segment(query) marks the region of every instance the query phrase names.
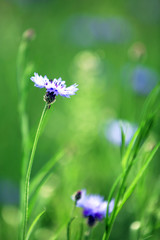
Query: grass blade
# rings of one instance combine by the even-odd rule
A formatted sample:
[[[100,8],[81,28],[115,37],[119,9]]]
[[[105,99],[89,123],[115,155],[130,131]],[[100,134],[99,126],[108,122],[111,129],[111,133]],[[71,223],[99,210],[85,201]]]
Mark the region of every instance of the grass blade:
[[[20,193],[20,209],[22,214],[24,211],[24,203],[23,205],[24,199],[25,179],[30,152],[30,141],[29,126],[28,115],[26,109],[26,104],[28,92],[28,80],[31,73],[33,69],[33,65],[29,64],[27,64],[27,54],[29,49],[30,43],[29,45],[30,41],[34,38],[34,31],[30,29],[26,31],[25,31],[22,38],[18,51],[17,60],[17,69],[16,74],[18,91],[19,95],[19,100],[18,107],[20,122],[20,126],[22,142],[21,146],[22,150],[23,157],[22,158],[21,172]],[[22,223],[20,223],[19,230],[19,238],[21,237],[22,225]]]
[[[145,104],[143,108],[142,117],[141,116],[142,121],[148,117],[151,113],[154,113],[155,114],[159,108],[160,107],[159,102],[160,88],[160,84],[158,84],[151,92],[147,98],[145,102]]]
[[[70,237],[71,233],[70,228],[72,223],[75,219],[75,217],[72,217],[68,223],[67,226],[67,240],[68,240],[72,239]]]
[[[39,214],[38,215],[32,223],[27,233],[26,238],[25,240],[29,240],[29,238],[35,226],[39,220],[42,215],[44,214],[45,210],[44,210]]]
[[[116,212],[116,216],[118,214],[124,204],[130,196],[134,190],[138,182],[144,173],[149,164],[153,158],[155,154],[159,148],[160,147],[160,143],[156,145],[150,153],[148,157],[147,158],[147,159],[142,167],[139,171],[135,178],[128,189],[125,193],[123,199],[120,204]]]
[[[114,183],[111,190],[108,198],[108,202],[106,214],[106,221],[105,219],[106,223],[106,228],[108,224],[109,210],[109,204],[111,200],[113,197],[113,195],[117,186],[119,182],[122,177],[122,174],[119,176],[118,177]]]
[[[137,138],[141,130],[141,127],[139,127],[133,136],[128,146],[125,154],[123,158],[122,159],[122,163],[123,169],[125,169],[127,165],[128,160],[132,150],[135,143],[135,141]]]

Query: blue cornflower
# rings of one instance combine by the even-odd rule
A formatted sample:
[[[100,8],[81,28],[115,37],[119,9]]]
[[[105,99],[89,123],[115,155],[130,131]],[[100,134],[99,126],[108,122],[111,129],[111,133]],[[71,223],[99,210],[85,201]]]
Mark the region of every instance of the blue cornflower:
[[[112,143],[116,145],[120,146],[122,142],[121,131],[121,127],[125,136],[125,144],[128,145],[133,136],[137,129],[137,125],[124,120],[120,120],[112,119],[110,120],[108,120],[106,126],[105,131],[105,135],[108,140]]]
[[[34,73],[34,76],[30,79],[34,82],[36,87],[42,88],[46,88],[46,95],[44,96],[44,100],[49,104],[53,103],[54,102],[57,95],[60,95],[64,97],[70,98],[71,95],[75,95],[76,91],[78,90],[77,86],[79,85],[75,84],[74,84],[68,87],[66,87],[65,82],[64,80],[63,82],[61,78],[52,80],[49,80],[46,75],[43,78],[40,74],[40,76],[36,73]]]
[[[100,221],[106,216],[107,206],[108,202],[104,200],[104,197],[97,195],[88,195],[86,194],[86,190],[80,190],[82,191],[78,191],[78,196],[80,196],[80,198],[76,199],[77,193],[72,199],[76,201],[76,206],[79,207],[83,208],[83,216],[87,218],[88,218],[88,224],[89,226],[93,226],[96,222],[96,221]],[[114,204],[114,200],[113,199],[110,203],[109,208],[109,215],[113,210]]]

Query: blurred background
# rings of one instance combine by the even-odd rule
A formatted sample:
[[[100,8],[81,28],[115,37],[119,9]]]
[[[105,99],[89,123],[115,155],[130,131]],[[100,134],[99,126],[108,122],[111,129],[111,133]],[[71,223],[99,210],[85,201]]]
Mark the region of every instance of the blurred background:
[[[92,0],[84,1],[32,0],[0,0],[0,71],[1,97],[0,106],[1,110],[0,127],[1,136],[0,153],[0,240],[17,239],[17,231],[19,219],[19,188],[21,173],[21,161],[22,157],[20,123],[18,111],[18,94],[16,76],[16,65],[18,49],[24,31],[31,28],[35,30],[36,38],[30,43],[28,61],[33,63],[33,71],[43,75],[47,75],[49,79],[61,77],[69,85],[76,83],[80,86],[77,95],[67,99],[58,96],[55,104],[50,110],[48,121],[39,141],[35,157],[32,174],[32,179],[43,165],[64,148],[66,154],[56,163],[51,176],[42,188],[35,211],[46,208],[46,212],[37,226],[32,236],[33,240],[53,240],[59,231],[58,239],[66,239],[66,222],[71,213],[73,205],[71,194],[80,189],[87,189],[88,193],[100,194],[107,199],[109,191],[115,179],[121,171],[120,148],[121,143],[119,121],[123,121],[122,125],[128,142],[139,124],[144,102],[149,93],[159,81],[160,70],[160,33],[159,29],[160,23],[160,0],[144,0],[98,1]],[[145,227],[144,231],[152,232],[156,224],[160,223],[160,199],[159,152],[154,159],[140,184],[119,215],[112,231],[111,240],[122,239],[136,239],[134,233],[142,222]],[[44,105],[43,98],[45,91],[34,87],[29,78],[26,79],[28,87],[28,99],[27,108],[31,137],[33,138]],[[160,127],[157,123],[148,141],[152,145],[159,140]],[[94,239],[102,239],[104,225],[103,221],[94,228]],[[150,239],[159,239],[160,234],[159,230],[155,230]],[[74,224],[78,228],[81,217],[81,209],[77,209],[80,220],[76,220]]]

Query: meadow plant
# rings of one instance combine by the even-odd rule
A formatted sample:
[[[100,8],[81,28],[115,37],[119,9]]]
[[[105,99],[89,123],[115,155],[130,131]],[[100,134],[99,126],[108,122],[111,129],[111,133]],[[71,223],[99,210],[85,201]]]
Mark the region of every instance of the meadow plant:
[[[22,160],[22,169],[21,192],[21,200],[20,198],[22,219],[21,223],[19,238],[24,240],[29,238],[34,226],[40,217],[44,212],[43,210],[35,219],[27,231],[28,218],[29,214],[29,200],[30,178],[31,172],[35,153],[42,126],[44,120],[46,115],[47,111],[55,101],[57,95],[59,95],[68,98],[72,95],[74,95],[78,89],[76,84],[69,86],[71,87],[66,87],[65,82],[61,78],[52,80],[49,80],[46,75],[45,77],[39,76],[36,72],[31,79],[35,84],[36,87],[41,88],[46,88],[46,93],[44,97],[45,104],[38,126],[33,143],[31,154],[28,146],[29,144],[29,139],[28,120],[26,112],[26,85],[25,77],[26,77],[25,73],[30,74],[30,70],[31,70],[25,62],[26,58],[26,54],[28,46],[29,41],[33,39],[34,35],[34,30],[29,30],[24,33],[21,44],[19,49],[17,65],[17,78],[20,95],[20,105],[19,109],[21,120],[21,129],[23,144],[22,146],[24,150],[24,156]],[[40,182],[43,183],[42,179],[45,178],[46,172],[45,172],[44,176],[41,176]],[[50,167],[46,167],[46,171],[49,171],[52,166],[52,163]]]
[[[42,88],[46,88],[46,93],[44,97],[44,100],[46,103],[43,110],[39,123],[35,137],[34,141],[33,146],[29,160],[27,170],[25,182],[25,192],[24,203],[23,222],[23,227],[22,225],[23,233],[23,239],[25,239],[26,235],[27,221],[28,215],[28,211],[29,191],[29,186],[31,171],[33,163],[35,153],[42,125],[46,114],[48,109],[50,109],[51,105],[55,102],[57,94],[58,95],[59,95],[69,98],[70,96],[75,94],[75,93],[78,89],[76,84],[73,85],[69,87],[66,87],[65,83],[66,82],[61,80],[61,78],[52,80],[49,80],[46,75],[45,77],[39,76],[36,72],[34,75],[36,76],[32,77],[31,78],[31,79],[35,84],[36,87]]]
[[[39,213],[32,222],[30,226],[28,226],[29,218],[36,200],[37,192],[41,187],[55,163],[57,161],[61,158],[62,154],[57,155],[56,157],[47,163],[31,182],[30,177],[33,163],[38,141],[47,112],[52,110],[51,105],[55,102],[57,94],[58,95],[68,98],[73,95],[75,95],[78,89],[76,84],[66,87],[65,82],[60,78],[51,80],[46,76],[42,77],[36,73],[31,77],[33,70],[33,65],[27,63],[26,56],[29,42],[34,38],[34,30],[28,30],[23,36],[18,55],[17,68],[17,76],[19,92],[19,113],[21,125],[22,143],[23,154],[22,163],[22,169],[20,203],[21,212],[22,216],[19,231],[19,240],[26,240],[30,239],[33,230],[36,224],[45,211],[44,210]],[[87,219],[87,224],[89,228],[88,234],[81,232],[81,234],[76,236],[73,240],[92,239],[91,231],[96,225],[104,220],[105,224],[104,234],[102,240],[109,240],[115,219],[128,199],[132,194],[139,181],[143,175],[160,146],[159,142],[157,143],[149,149],[144,148],[146,142],[151,129],[156,119],[160,107],[159,102],[160,86],[157,86],[151,93],[148,98],[144,107],[140,124],[138,128],[134,129],[129,139],[125,132],[124,127],[120,127],[121,132],[117,133],[121,136],[120,149],[121,147],[121,155],[122,171],[115,181],[109,193],[108,200],[104,200],[104,197],[97,195],[88,195],[84,189],[77,192],[72,198],[74,201],[74,210],[76,207],[84,209],[83,210],[82,218]],[[45,105],[40,119],[33,143],[31,148],[28,120],[28,116],[26,112],[27,88],[26,78],[27,79],[31,78],[37,88],[45,88],[46,92],[44,96]],[[67,240],[73,239],[71,232],[72,223],[75,218],[75,212],[73,210],[71,218],[68,222],[67,229]],[[141,165],[134,176],[128,181],[128,177],[133,168],[138,162]]]

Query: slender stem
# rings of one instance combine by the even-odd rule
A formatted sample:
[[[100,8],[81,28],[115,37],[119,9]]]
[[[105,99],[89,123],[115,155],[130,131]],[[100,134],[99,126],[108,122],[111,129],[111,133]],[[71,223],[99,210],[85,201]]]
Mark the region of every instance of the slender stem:
[[[29,192],[29,184],[30,178],[33,162],[36,149],[38,141],[40,134],[43,121],[46,114],[47,108],[48,110],[48,105],[46,104],[43,110],[39,123],[36,133],[35,137],[31,154],[30,159],[28,165],[26,176],[25,182],[24,199],[24,205],[23,212],[24,210],[22,217],[22,234],[21,239],[24,240],[25,240],[26,234],[27,223],[28,217],[28,210]]]
[[[70,238],[71,232],[70,234],[71,230],[70,232],[71,229],[70,228],[73,221],[75,219],[74,214],[76,206],[76,203],[74,203],[74,206],[73,206],[70,219],[67,225],[67,240],[70,240]]]
[[[108,225],[109,215],[109,206],[112,198],[115,190],[122,176],[122,175],[123,174],[119,175],[117,179],[115,181],[109,195],[107,202],[108,202],[107,207],[106,216],[106,220],[105,218],[106,225]]]

